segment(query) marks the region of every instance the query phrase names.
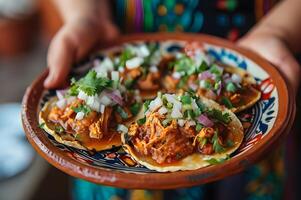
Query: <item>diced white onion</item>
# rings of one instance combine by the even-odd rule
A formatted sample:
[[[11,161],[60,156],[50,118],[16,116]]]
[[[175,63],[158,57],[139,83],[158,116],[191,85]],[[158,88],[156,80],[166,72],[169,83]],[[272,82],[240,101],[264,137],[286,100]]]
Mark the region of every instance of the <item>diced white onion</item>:
[[[173,78],[176,79],[180,79],[182,77],[181,73],[177,72],[173,72],[172,75]]]
[[[198,109],[198,105],[196,104],[195,99],[192,99],[192,104],[191,102],[192,108],[195,109],[193,110]]]
[[[196,122],[192,120],[191,120],[187,122],[188,126],[188,127],[193,126],[197,125],[196,124]]]
[[[231,78],[234,83],[241,83],[242,79],[240,75],[233,73],[235,74],[232,74]]]
[[[138,47],[136,52],[139,57],[146,57],[150,55],[150,53],[147,47],[145,46],[147,45],[140,45],[142,46]]]
[[[182,107],[182,103],[181,102],[177,100],[177,98],[175,94],[167,94],[163,95],[165,96],[168,102],[174,104],[174,106],[178,108],[180,111]]]
[[[163,103],[160,97],[156,97],[153,101],[151,101],[149,106],[149,110],[153,111],[162,106],[163,104]]]
[[[100,102],[97,96],[89,96],[87,101],[86,102],[89,107],[91,107],[91,109],[98,112],[100,109]]]
[[[126,61],[126,67],[129,69],[134,69],[140,66],[143,62],[144,61],[143,58],[139,57],[135,57],[131,59]]]
[[[85,114],[83,113],[85,112],[78,112],[76,115],[75,119],[78,120],[82,120],[83,119]]]
[[[65,108],[67,103],[66,99],[61,99],[57,101],[56,104],[60,109],[64,109]]]
[[[117,129],[118,132],[127,133],[128,132],[128,128],[124,125],[122,124],[118,124]]]
[[[168,112],[167,108],[163,106],[164,107],[161,107],[158,111],[159,114],[163,115],[167,113]]]
[[[201,88],[205,88],[206,89],[207,88],[206,81],[207,80],[201,80],[199,84],[199,85]]]
[[[111,74],[111,79],[114,81],[118,81],[119,79],[119,72],[117,71],[112,71]]]
[[[77,97],[82,100],[87,101],[89,96],[87,94],[80,90],[78,96]]]
[[[76,100],[76,97],[72,96],[69,97],[65,100],[67,100],[67,104],[69,104]]]
[[[115,68],[114,67],[112,60],[110,58],[106,57],[103,61],[96,65],[93,69],[97,72],[97,76],[100,77],[107,77],[107,72],[111,71]]]
[[[186,121],[187,120],[180,119],[176,120],[178,121],[178,125],[182,127],[183,127]]]
[[[118,70],[121,74],[122,73],[125,71],[124,67],[120,66],[119,68],[118,66]]]
[[[150,73],[151,72],[154,73],[158,72],[158,70],[157,66],[153,65],[149,68]]]
[[[100,78],[100,77],[107,78],[108,77],[108,73],[105,71],[100,71],[98,72],[97,73],[97,77]]]
[[[100,113],[102,113],[103,114],[105,110],[105,105],[101,104],[100,107]]]
[[[64,95],[62,91],[60,90],[56,90],[56,94],[59,100],[60,99],[64,99]]]
[[[112,102],[112,101],[109,97],[105,95],[101,95],[100,99],[100,103],[106,106],[110,105]]]
[[[171,117],[176,119],[184,117],[183,116],[183,114],[182,114],[180,109],[175,106],[175,103],[174,105],[171,113]]]

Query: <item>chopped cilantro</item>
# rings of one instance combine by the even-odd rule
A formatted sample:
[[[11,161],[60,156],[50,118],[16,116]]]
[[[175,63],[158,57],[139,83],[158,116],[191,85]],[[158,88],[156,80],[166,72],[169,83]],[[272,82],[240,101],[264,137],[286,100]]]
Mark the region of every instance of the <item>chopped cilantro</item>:
[[[60,133],[64,132],[64,128],[61,126],[55,126],[55,132]]]
[[[184,95],[182,96],[181,97],[181,102],[184,104],[191,104],[192,100],[191,102],[191,97],[188,95]]]
[[[202,62],[197,71],[199,73],[201,73],[207,70],[209,66],[208,65],[205,61],[202,61]]]
[[[197,123],[196,126],[196,128],[195,128],[197,132],[201,131],[201,130],[203,127],[204,126],[199,123]]]
[[[73,96],[77,96],[79,92],[78,89],[78,85],[75,84],[76,82],[75,78],[72,78],[71,81],[71,86],[68,91],[68,95]]]
[[[179,89],[183,89],[181,88],[185,87],[186,84],[189,76],[185,76],[181,77],[181,78],[178,84],[177,85],[178,90]]]
[[[116,106],[116,111],[118,112],[122,119],[128,119],[128,113],[120,106]]]
[[[219,164],[224,162],[229,159],[229,156],[225,157],[227,158],[223,158],[219,159],[213,158],[206,160],[205,161],[212,165]]]
[[[221,99],[221,103],[226,106],[226,107],[230,109],[234,107],[233,106],[230,100],[226,97],[222,97]]]
[[[201,111],[198,107],[197,109],[194,109],[194,115],[197,116],[201,115],[202,112]]]
[[[144,111],[146,112],[148,110],[151,100],[146,100],[143,105]]]
[[[197,98],[196,102],[198,106],[198,107],[202,113],[203,112],[206,110],[206,107],[199,98],[198,100]]]
[[[146,121],[146,115],[145,117],[138,120],[137,121],[138,125],[141,125],[145,123]]]
[[[111,87],[112,85],[112,81],[107,78],[103,77],[99,77],[98,79],[96,71],[92,70],[88,72],[86,76],[82,78],[77,81],[74,80],[76,79],[72,79],[71,87],[69,90],[69,94],[72,96],[74,96],[78,94],[79,90],[81,90],[87,94],[87,95],[92,96],[97,94],[107,87]]]
[[[179,72],[183,72],[187,75],[191,75],[191,74],[195,73],[196,70],[195,67],[193,60],[187,56],[184,56],[180,58],[175,62],[174,70],[175,68],[175,71]]]
[[[44,129],[45,123],[44,122],[40,124],[39,123],[39,128]]]
[[[144,61],[143,66],[150,66],[151,64],[151,59],[156,51],[157,51],[159,47],[157,43],[151,43],[147,45],[147,47],[150,53],[147,57],[144,58]]]
[[[166,106],[168,109],[172,109],[173,108],[173,104],[169,102],[167,102]]]
[[[207,113],[208,115],[214,119],[218,120],[219,121],[227,124],[231,121],[230,114],[226,112],[224,113],[222,113],[222,111],[215,109],[210,109],[212,110],[208,110]]]
[[[234,146],[234,142],[232,140],[228,139],[226,142],[226,146],[229,147],[233,147]]]
[[[214,74],[219,76],[222,75],[222,70],[220,69],[219,68],[217,65],[213,65],[210,69],[210,72]]]
[[[142,105],[141,103],[135,103],[130,106],[130,110],[134,117],[135,116],[139,113],[139,112]]]
[[[237,89],[234,83],[230,82],[226,85],[226,90],[229,92],[235,92]]]
[[[135,82],[136,81],[132,79],[128,79],[124,81],[124,84],[127,89],[131,89],[133,86]]]
[[[92,111],[90,107],[86,105],[82,104],[81,104],[76,107],[71,107],[72,110],[77,113],[82,112],[86,115],[87,115]]]
[[[120,56],[119,66],[121,66],[125,67],[126,61],[134,57],[134,55],[130,49],[129,48],[125,48],[122,52]]]
[[[215,131],[214,136],[213,135],[212,140],[213,148],[216,153],[220,153],[224,151],[225,151],[224,147],[220,145],[222,144],[219,143],[218,137],[218,133],[219,132]]]

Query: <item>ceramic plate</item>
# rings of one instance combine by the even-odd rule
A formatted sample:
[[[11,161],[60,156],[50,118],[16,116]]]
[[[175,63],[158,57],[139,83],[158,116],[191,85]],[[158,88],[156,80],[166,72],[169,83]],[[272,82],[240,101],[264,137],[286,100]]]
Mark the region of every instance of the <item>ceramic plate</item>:
[[[51,97],[56,93],[53,91],[45,90],[42,85],[47,73],[42,74],[39,78],[35,80],[27,90],[23,100],[23,110],[22,115],[23,123],[28,139],[36,150],[47,160],[56,167],[73,176],[85,179],[96,183],[126,188],[163,189],[171,188],[186,187],[209,182],[220,179],[241,171],[249,166],[257,160],[277,142],[281,142],[291,126],[295,112],[295,103],[291,93],[280,73],[270,64],[262,58],[251,52],[237,47],[233,44],[223,40],[209,36],[203,35],[179,34],[142,34],[123,37],[111,44],[101,51],[82,62],[75,67],[72,72],[72,76],[83,76],[92,65],[95,60],[102,59],[102,55],[109,51],[113,51],[125,43],[132,43],[152,41],[156,41],[161,45],[167,45],[170,52],[182,47],[186,42],[197,41],[203,43],[208,53],[220,62],[244,69],[254,76],[261,91],[262,96],[259,102],[255,104],[252,108],[238,114],[239,117],[245,129],[245,134],[243,143],[235,153],[231,155],[231,159],[219,164],[192,171],[182,171],[170,173],[161,173],[150,170],[138,164],[127,154],[121,148],[117,148],[106,151],[92,153],[84,150],[79,150],[56,142],[54,138],[39,128],[38,119],[37,117],[42,105]]]

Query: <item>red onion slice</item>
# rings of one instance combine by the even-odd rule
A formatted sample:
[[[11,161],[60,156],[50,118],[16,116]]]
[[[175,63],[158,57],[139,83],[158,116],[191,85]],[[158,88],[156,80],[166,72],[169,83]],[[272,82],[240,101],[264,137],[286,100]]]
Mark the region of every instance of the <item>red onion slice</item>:
[[[202,114],[197,118],[199,119],[197,119],[199,123],[200,123],[206,127],[212,127],[214,124],[206,115]]]
[[[209,71],[207,71],[209,70],[205,71],[199,74],[198,78],[200,79],[198,80],[212,79],[214,79],[215,76]]]
[[[109,97],[110,98],[115,102],[120,105],[122,106],[123,104],[123,100],[121,95],[119,91],[117,90],[115,90],[111,91],[107,90],[105,91],[106,93]]]

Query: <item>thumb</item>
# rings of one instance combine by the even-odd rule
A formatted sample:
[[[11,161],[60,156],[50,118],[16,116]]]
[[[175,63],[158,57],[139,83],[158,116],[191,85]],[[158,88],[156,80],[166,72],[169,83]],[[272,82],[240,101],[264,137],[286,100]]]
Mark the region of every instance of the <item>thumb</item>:
[[[99,37],[98,32],[94,31],[95,27],[87,23],[80,23],[76,24],[66,24],[57,34],[52,41],[49,48],[48,52],[47,61],[49,70],[49,74],[44,83],[45,88],[53,88],[57,87],[62,86],[66,79],[68,75],[73,64],[87,54],[95,44]]]

